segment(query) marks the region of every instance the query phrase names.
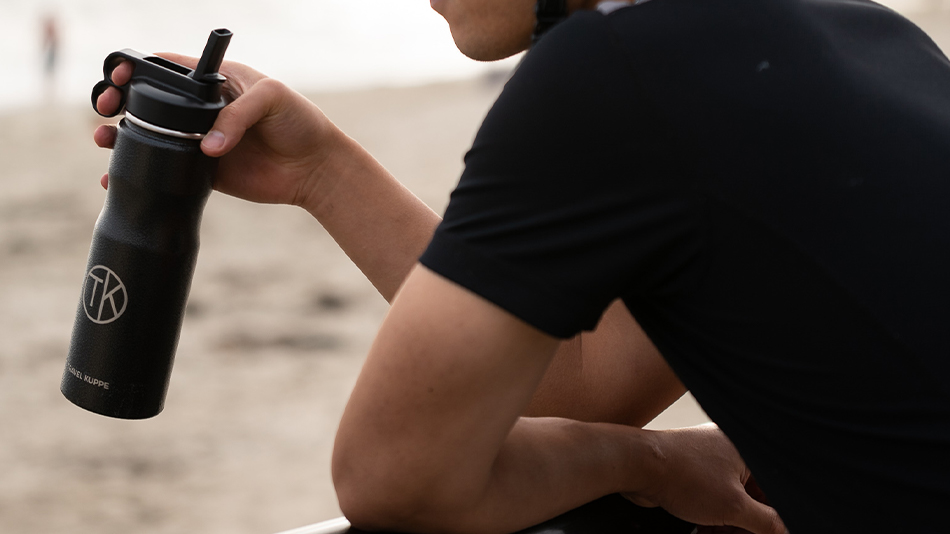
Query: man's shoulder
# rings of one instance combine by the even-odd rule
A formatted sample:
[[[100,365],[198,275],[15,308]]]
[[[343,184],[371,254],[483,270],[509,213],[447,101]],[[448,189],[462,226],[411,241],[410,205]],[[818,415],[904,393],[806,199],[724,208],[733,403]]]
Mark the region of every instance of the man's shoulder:
[[[933,53],[936,49],[929,37],[903,16],[870,0],[642,0],[638,2],[609,1],[602,4],[605,9],[577,11],[540,42],[539,54],[561,52],[566,48],[583,50],[600,36],[634,60],[647,55],[660,57],[671,66],[695,56],[704,60],[742,55],[752,50],[763,51],[775,50],[791,55],[825,54],[838,47],[873,48],[883,40],[900,43],[900,53],[912,53],[917,50]]]

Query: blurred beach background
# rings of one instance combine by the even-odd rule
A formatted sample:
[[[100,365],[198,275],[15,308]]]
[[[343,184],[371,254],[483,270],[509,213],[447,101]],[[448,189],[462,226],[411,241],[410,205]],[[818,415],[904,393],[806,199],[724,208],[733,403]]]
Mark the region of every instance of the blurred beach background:
[[[93,227],[105,194],[97,182],[108,166],[109,152],[94,146],[90,133],[102,120],[90,109],[88,92],[101,77],[105,55],[121,48],[200,54],[210,29],[228,27],[235,35],[226,58],[248,64],[304,93],[436,211],[442,211],[462,169],[462,155],[518,58],[488,65],[467,60],[455,49],[444,21],[420,0],[183,0],[106,2],[102,0],[0,0],[0,341],[0,533],[96,532],[101,533],[270,533],[339,516],[328,468],[333,436],[346,399],[387,305],[317,223],[299,208],[251,204],[215,193],[208,203],[202,227],[202,244],[164,414],[146,421],[113,420],[80,410],[61,397],[59,385]],[[950,41],[950,7],[937,0],[895,0],[888,4],[921,25],[945,50]],[[702,423],[705,417],[688,395],[652,424],[656,429]],[[46,69],[51,44],[56,50],[54,69]]]

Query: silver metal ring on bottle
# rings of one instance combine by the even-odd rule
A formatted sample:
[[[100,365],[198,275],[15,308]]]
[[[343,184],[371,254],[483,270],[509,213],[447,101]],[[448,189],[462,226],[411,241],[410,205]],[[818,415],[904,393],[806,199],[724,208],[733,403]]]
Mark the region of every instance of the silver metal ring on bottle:
[[[125,117],[128,121],[142,128],[164,135],[191,140],[200,140],[204,138],[206,134],[202,133],[191,133],[168,129],[149,123],[127,112],[126,111]]]

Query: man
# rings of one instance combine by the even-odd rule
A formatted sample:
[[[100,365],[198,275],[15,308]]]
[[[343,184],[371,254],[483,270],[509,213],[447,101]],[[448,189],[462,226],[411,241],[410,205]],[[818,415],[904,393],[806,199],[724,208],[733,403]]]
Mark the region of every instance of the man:
[[[905,19],[871,2],[820,0],[655,0],[599,13],[593,1],[571,0],[569,17],[534,45],[487,117],[466,159],[466,168],[442,223],[305,99],[244,66],[225,65],[233,100],[202,144],[207,155],[223,156],[216,188],[252,201],[298,203],[315,215],[393,306],[374,343],[340,425],[334,456],[334,478],[343,511],[359,527],[421,531],[503,532],[517,530],[613,491],[704,525],[734,525],[760,534],[785,532],[776,508],[793,533],[940,532],[945,528],[941,510],[950,494],[950,335],[949,331],[950,201],[950,65],[929,39]],[[528,47],[535,21],[533,0],[433,0],[463,53],[483,61],[505,57]],[[743,456],[713,427],[649,433],[637,428],[683,391],[656,354],[654,344]],[[745,460],[775,509],[750,498],[744,487],[750,475]],[[96,131],[99,145],[111,144],[111,129]],[[604,396],[588,394],[601,380],[609,388]],[[117,105],[107,92],[98,108]],[[125,66],[112,79],[127,79]]]

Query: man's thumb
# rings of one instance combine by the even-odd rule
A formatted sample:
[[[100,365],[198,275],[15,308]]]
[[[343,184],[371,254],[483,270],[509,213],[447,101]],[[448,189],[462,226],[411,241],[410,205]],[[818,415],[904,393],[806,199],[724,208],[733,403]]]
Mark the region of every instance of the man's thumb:
[[[775,509],[769,506],[757,501],[750,496],[746,495],[743,501],[743,507],[742,512],[736,519],[734,525],[749,531],[755,534],[789,534],[787,529]]]
[[[235,147],[249,128],[271,113],[279,101],[281,96],[279,84],[268,79],[264,79],[254,84],[247,91],[221,110],[211,131],[207,134],[202,142],[201,147],[206,155],[214,157],[221,157]]]

